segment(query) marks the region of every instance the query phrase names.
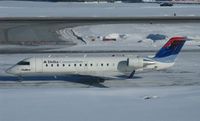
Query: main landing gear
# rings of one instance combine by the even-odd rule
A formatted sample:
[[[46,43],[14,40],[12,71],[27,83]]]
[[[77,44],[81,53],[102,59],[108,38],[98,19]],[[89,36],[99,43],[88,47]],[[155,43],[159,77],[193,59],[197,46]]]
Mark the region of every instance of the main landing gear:
[[[129,76],[128,78],[130,79],[134,77],[135,71],[134,69]]]

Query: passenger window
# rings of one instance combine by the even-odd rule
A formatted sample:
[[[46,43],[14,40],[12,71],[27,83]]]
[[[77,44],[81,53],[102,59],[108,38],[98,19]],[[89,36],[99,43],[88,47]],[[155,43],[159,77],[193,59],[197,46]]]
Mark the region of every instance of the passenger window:
[[[48,64],[46,64],[46,67],[48,67]]]
[[[64,68],[65,64],[63,64],[63,66]]]
[[[103,66],[103,64],[100,65]]]
[[[84,65],[87,66],[87,64]]]
[[[109,64],[107,62],[107,66],[109,66]]]
[[[93,66],[93,64],[90,64],[90,66]]]
[[[76,67],[76,64],[73,65]]]
[[[51,67],[53,67],[53,64],[51,64]]]
[[[57,64],[57,67],[59,67],[59,64]]]
[[[68,64],[69,67],[72,65]]]
[[[82,64],[79,65],[82,66]]]

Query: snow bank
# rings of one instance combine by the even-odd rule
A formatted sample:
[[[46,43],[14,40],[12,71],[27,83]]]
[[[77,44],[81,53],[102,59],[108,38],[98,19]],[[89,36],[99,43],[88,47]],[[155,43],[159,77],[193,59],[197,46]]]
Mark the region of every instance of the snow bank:
[[[200,46],[200,36],[199,32],[200,28],[200,24],[198,23],[190,23],[186,24],[180,23],[169,23],[167,24],[119,24],[99,25],[85,26],[81,26],[72,28],[68,28],[61,30],[65,33],[60,33],[65,39],[66,33],[69,36],[67,37],[72,36],[68,31],[72,29],[76,35],[77,35],[83,39],[85,43],[81,43],[80,40],[76,40],[77,45],[67,49],[75,51],[86,50],[137,50],[135,51],[144,50],[157,50],[165,44],[171,37],[176,36],[186,36],[191,39],[195,39],[195,41],[188,41],[184,47],[184,49],[200,49],[199,44]],[[151,34],[160,35],[167,37],[166,39],[157,41],[153,41],[152,39],[147,39],[147,36]],[[104,37],[107,36],[114,38],[118,38],[114,41],[102,41],[102,37]],[[119,35],[126,35],[125,38],[121,37],[120,39]],[[60,50],[64,50],[62,49],[57,49]],[[66,40],[68,39],[66,36]]]

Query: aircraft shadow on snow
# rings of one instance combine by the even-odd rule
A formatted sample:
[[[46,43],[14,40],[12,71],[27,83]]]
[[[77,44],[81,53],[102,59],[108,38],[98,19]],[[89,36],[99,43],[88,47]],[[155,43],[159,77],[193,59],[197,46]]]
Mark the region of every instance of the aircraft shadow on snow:
[[[108,88],[108,87],[102,84],[105,80],[103,78],[83,76],[78,76],[73,75],[69,76],[26,76],[20,77],[20,80],[19,77],[15,76],[0,76],[0,81],[15,81],[19,82],[32,81],[42,81],[40,80],[45,81],[64,81],[69,82],[82,84],[95,87],[104,88]]]

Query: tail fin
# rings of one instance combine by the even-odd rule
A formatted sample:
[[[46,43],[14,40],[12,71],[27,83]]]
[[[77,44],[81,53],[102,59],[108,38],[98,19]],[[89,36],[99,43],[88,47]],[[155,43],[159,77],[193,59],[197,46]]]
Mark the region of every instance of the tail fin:
[[[155,60],[163,62],[174,62],[177,56],[181,50],[184,44],[187,39],[186,37],[173,37],[158,51],[154,57]]]

